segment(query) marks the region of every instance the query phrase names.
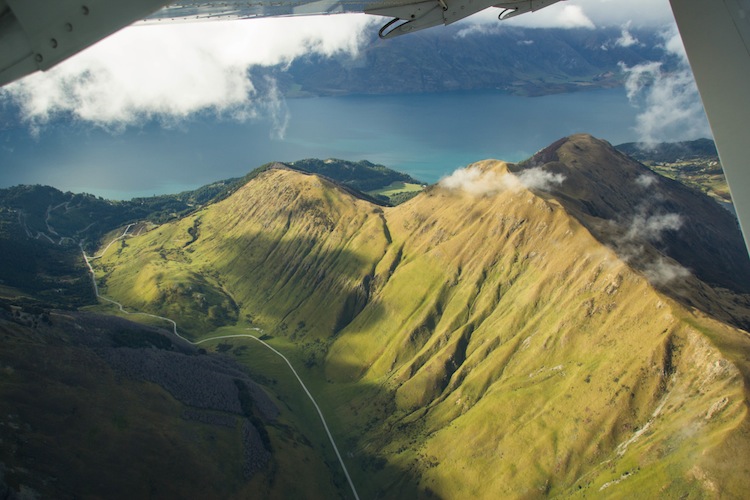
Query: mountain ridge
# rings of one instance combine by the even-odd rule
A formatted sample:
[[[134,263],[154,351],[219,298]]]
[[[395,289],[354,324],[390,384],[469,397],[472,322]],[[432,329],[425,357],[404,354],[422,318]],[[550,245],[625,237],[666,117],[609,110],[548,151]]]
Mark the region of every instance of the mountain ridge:
[[[707,197],[698,194],[676,181],[655,175],[651,170],[621,153],[609,144],[586,135],[578,135],[560,140],[513,168],[520,171],[542,165],[546,170],[567,176],[565,182],[550,189],[550,194],[561,200],[571,210],[584,215],[583,221],[602,241],[612,246],[621,248],[621,253],[638,251],[631,247],[643,244],[638,239],[644,239],[697,274],[704,281],[745,293],[750,292],[750,260],[740,238],[739,226],[735,218]],[[611,230],[594,221],[613,221],[622,227],[611,235]]]
[[[634,182],[643,172],[606,144],[586,136],[576,136],[544,150],[524,167],[488,160],[396,207],[378,207],[356,198],[322,178],[277,168],[265,171],[228,198],[182,219],[129,239],[102,258],[97,270],[103,292],[132,307],[178,318],[193,338],[202,338],[215,327],[190,308],[214,292],[230,298],[237,316],[223,318],[225,331],[259,326],[305,370],[349,450],[355,484],[374,495],[454,498],[472,490],[477,496],[516,495],[583,496],[606,490],[624,495],[647,490],[677,497],[687,491],[736,495],[747,489],[747,476],[727,470],[730,454],[749,456],[747,397],[748,334],[710,317],[732,315],[741,322],[750,316],[739,295],[708,295],[691,306],[663,294],[613,245],[615,232],[627,235],[629,227],[608,222],[619,215],[615,201],[589,199],[565,184],[573,177],[568,166],[602,169],[587,160],[598,155],[631,170],[611,169]],[[675,273],[661,288],[683,287],[704,295],[711,289],[685,273]],[[636,240],[646,262],[677,264],[646,238]],[[622,196],[632,215],[640,212],[632,197]],[[575,147],[595,153],[566,158]],[[663,184],[666,201],[673,185]],[[557,189],[568,198],[554,198]]]

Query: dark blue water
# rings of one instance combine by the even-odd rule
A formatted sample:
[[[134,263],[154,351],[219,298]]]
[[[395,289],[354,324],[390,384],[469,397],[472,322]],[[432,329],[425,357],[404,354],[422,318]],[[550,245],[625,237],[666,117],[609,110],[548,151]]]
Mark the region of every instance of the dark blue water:
[[[243,123],[204,116],[167,128],[155,122],[114,133],[80,123],[54,122],[42,127],[36,137],[25,126],[6,119],[0,135],[0,188],[21,183],[41,183],[76,192],[84,191],[114,199],[182,191],[225,178],[241,176],[257,166],[272,161],[292,161],[310,157],[356,160],[367,159],[410,174],[430,184],[459,167],[480,159],[495,158],[518,162],[561,137],[583,131],[617,144],[635,140],[634,124],[637,110],[630,106],[622,88],[529,98],[512,96],[492,91],[419,95],[363,96],[299,99],[287,101],[289,120],[284,139],[271,139],[272,121],[269,116]]]

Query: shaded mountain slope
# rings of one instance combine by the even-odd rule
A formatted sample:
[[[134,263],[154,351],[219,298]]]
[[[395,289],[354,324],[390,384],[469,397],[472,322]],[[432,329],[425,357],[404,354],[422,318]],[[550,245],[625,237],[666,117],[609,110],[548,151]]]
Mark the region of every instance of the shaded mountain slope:
[[[5,498],[168,498],[293,497],[306,493],[321,497],[338,498],[330,471],[306,438],[295,430],[298,424],[280,402],[265,392],[232,357],[208,355],[174,338],[170,333],[114,317],[74,311],[34,310],[0,303],[0,471],[0,497]],[[288,457],[297,457],[296,471],[305,487],[278,478],[294,473],[289,470]]]
[[[677,182],[654,174],[647,168],[616,150],[607,142],[585,135],[577,135],[558,141],[512,169],[515,171],[542,166],[546,171],[562,174],[566,179],[558,186],[553,186],[549,194],[559,200],[574,214],[602,241],[618,249],[622,257],[637,262],[640,248],[645,245],[654,246],[690,270],[699,278],[705,282],[745,293],[750,292],[750,259],[742,240],[736,219],[709,198]]]
[[[584,151],[593,139],[582,135],[561,142],[533,160],[543,168],[523,170],[493,160],[477,164],[466,182],[433,187],[400,207],[382,208],[351,196],[324,179],[279,168],[266,171],[224,201],[127,241],[103,258],[98,268],[105,292],[131,306],[173,316],[194,336],[206,336],[212,327],[204,313],[190,309],[210,292],[195,293],[198,285],[227,298],[237,315],[224,320],[241,328],[260,326],[308,367],[303,376],[311,379],[342,443],[356,484],[367,496],[480,497],[594,496],[605,492],[623,496],[646,492],[667,496],[740,496],[748,487],[750,446],[747,410],[750,342],[746,333],[668,298],[648,281],[655,279],[601,241],[625,236],[629,227],[612,223],[621,213],[639,214],[638,199],[614,189],[639,179],[640,172],[621,156],[576,157],[561,145]],[[703,304],[745,319],[749,314],[740,301],[715,294],[703,297]],[[561,184],[546,182],[548,192],[526,188],[529,170],[549,181],[571,164]],[[643,262],[677,263],[643,240]],[[709,287],[679,272],[661,285],[672,287]],[[600,195],[584,189],[599,184],[606,161],[626,167],[610,169]],[[700,207],[686,203],[683,217]]]

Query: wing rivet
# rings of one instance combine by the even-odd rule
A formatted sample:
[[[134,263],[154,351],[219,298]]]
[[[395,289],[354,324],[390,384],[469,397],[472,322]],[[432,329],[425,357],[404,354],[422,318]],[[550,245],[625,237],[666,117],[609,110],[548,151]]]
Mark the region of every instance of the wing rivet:
[[[85,16],[89,15],[89,9],[88,7],[84,5],[81,9],[82,14]]]
[[[72,24],[70,23],[66,23],[64,26],[65,31],[68,32],[72,32],[73,28]]]
[[[50,46],[53,48],[57,48],[58,44],[57,40],[53,38],[54,39],[50,39]]]
[[[43,60],[43,56],[40,54],[36,54],[35,56],[35,60],[37,63],[41,63]]]

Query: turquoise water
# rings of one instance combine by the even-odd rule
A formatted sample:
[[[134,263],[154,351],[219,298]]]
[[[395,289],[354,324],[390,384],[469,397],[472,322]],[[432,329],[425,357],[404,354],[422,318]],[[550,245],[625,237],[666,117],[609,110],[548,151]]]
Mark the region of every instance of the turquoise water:
[[[617,144],[635,140],[634,124],[637,110],[630,105],[622,88],[527,98],[490,91],[417,95],[358,96],[294,99],[287,101],[288,123],[283,139],[271,139],[273,122],[269,116],[242,123],[205,116],[167,128],[155,122],[113,133],[85,124],[54,122],[43,127],[36,138],[22,125],[6,122],[0,138],[0,187],[23,183],[41,183],[76,192],[84,191],[114,199],[182,191],[225,178],[240,176],[263,163],[315,157],[373,161],[408,173],[430,184],[467,163],[489,158],[519,161],[564,136],[583,131]]]
[[[530,98],[513,96],[497,92],[454,93],[433,95],[307,99],[289,103],[292,118],[285,139],[291,144],[320,149],[322,156],[356,159],[365,158],[411,174],[427,182],[434,182],[459,167],[478,160],[489,158],[517,161],[524,159],[558,139],[574,133],[587,132],[616,144],[635,140],[634,126],[636,111],[629,103],[622,88]]]

